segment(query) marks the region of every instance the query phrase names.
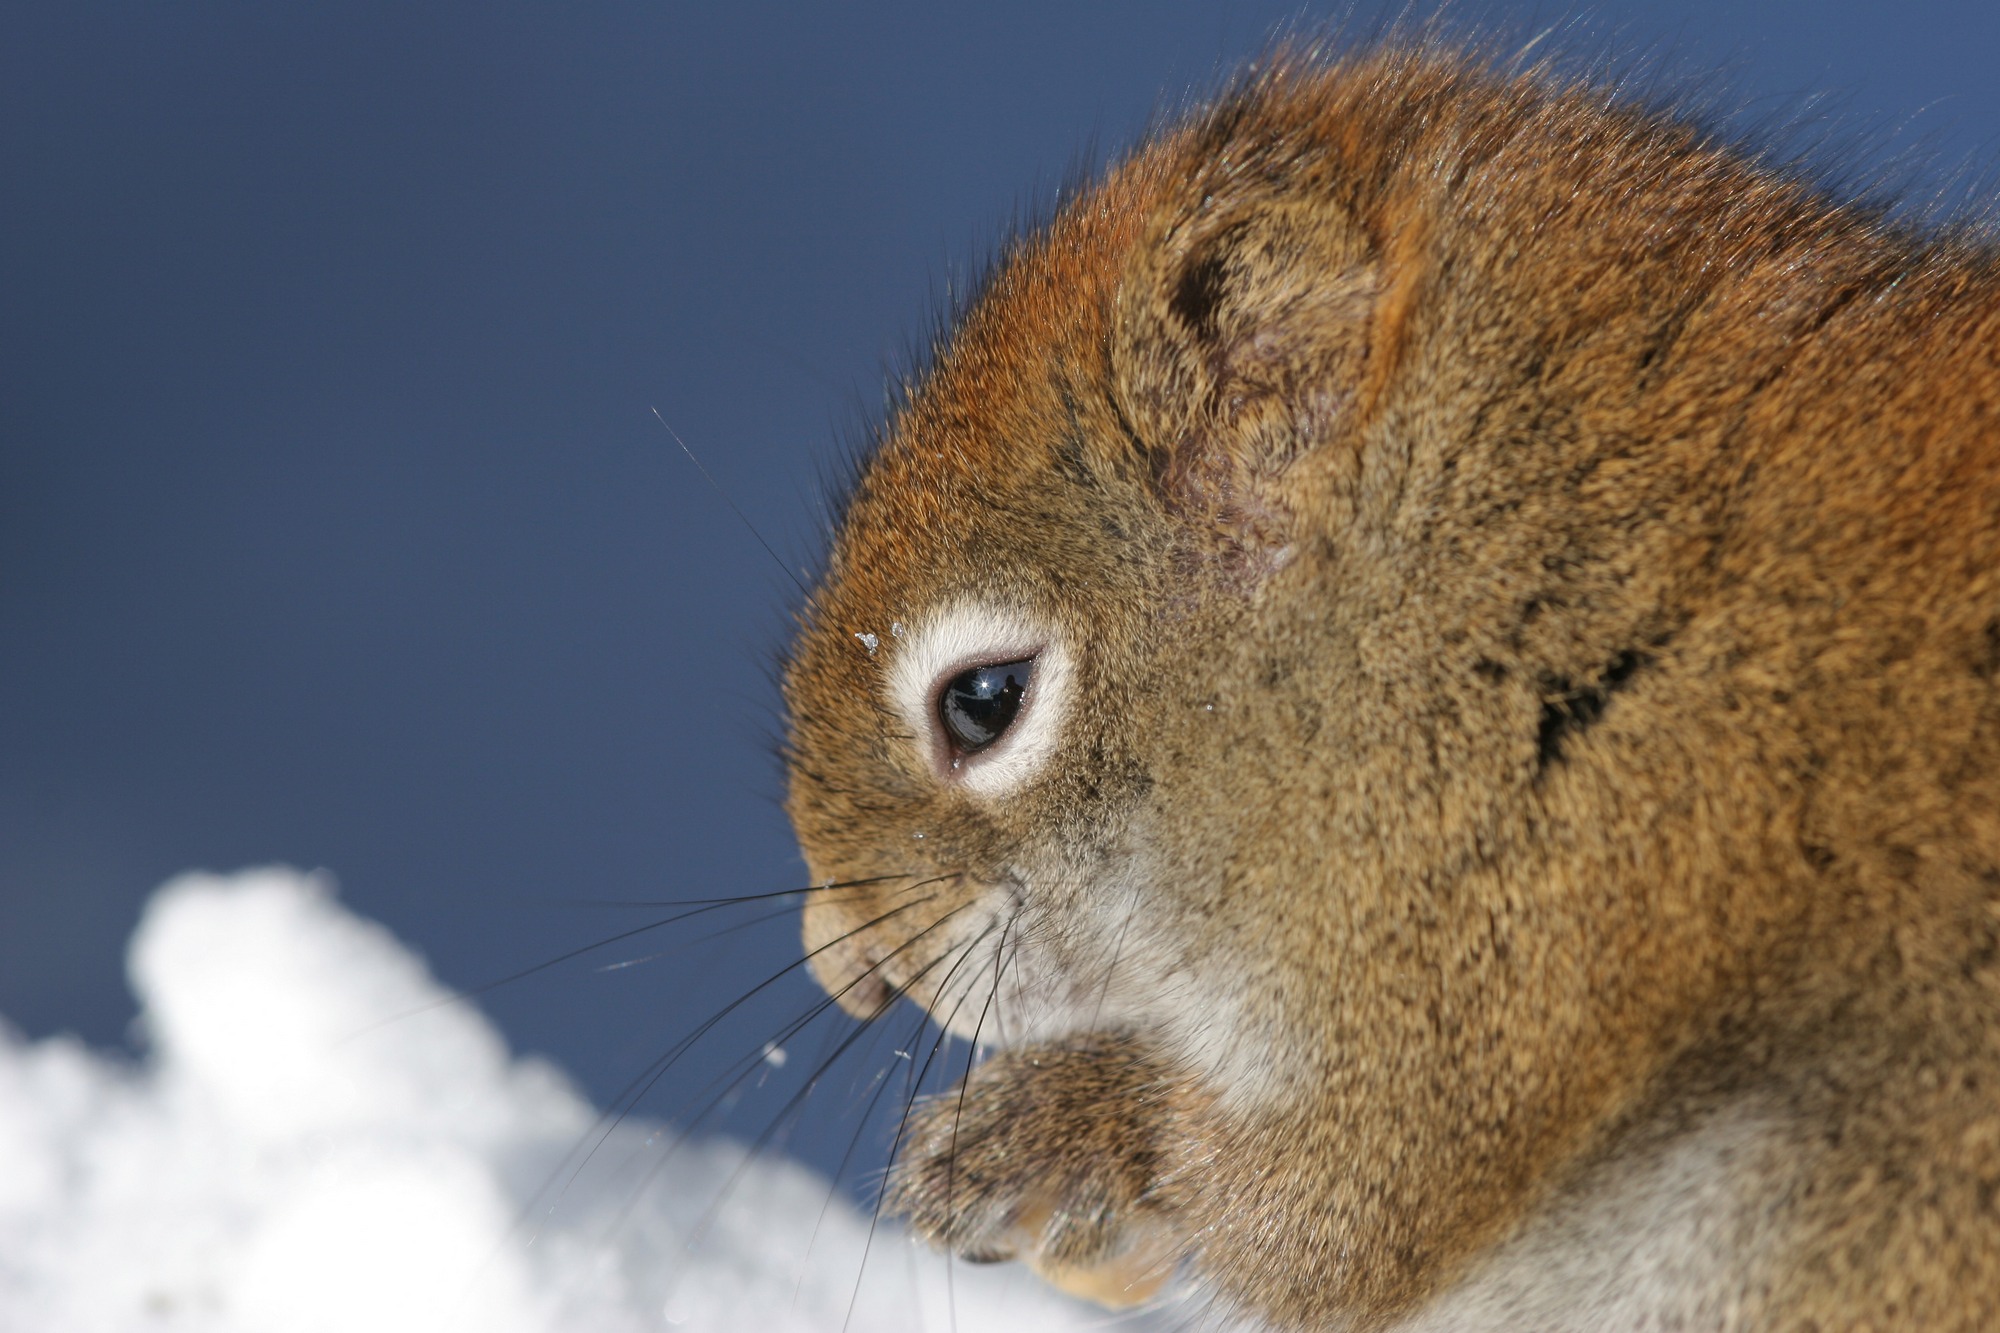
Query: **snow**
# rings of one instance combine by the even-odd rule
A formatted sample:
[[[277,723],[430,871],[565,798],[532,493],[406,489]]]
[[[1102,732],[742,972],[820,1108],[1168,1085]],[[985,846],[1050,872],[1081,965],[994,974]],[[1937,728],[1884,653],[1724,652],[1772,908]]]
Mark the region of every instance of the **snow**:
[[[30,1043],[0,1024],[0,1330],[106,1333],[395,1333],[671,1330],[1062,1330],[1146,1325],[1068,1303],[1013,1266],[953,1269],[886,1225],[869,1246],[867,1219],[804,1167],[716,1140],[681,1145],[659,1125],[627,1121],[594,1150],[600,1118],[551,1064],[516,1057],[476,1008],[453,1000],[390,932],[343,909],[325,878],[271,868],[230,876],[184,875],[155,894],[131,943],[128,963],[148,1052],[138,1064],[61,1037]]]

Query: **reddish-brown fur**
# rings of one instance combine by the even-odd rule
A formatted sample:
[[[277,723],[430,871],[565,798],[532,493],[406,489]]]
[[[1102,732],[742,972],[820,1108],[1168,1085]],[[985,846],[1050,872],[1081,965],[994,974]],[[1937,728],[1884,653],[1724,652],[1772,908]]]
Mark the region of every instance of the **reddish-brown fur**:
[[[1754,1204],[1677,1315],[1711,1328],[1992,1328],[2000,1315],[2000,313],[2000,270],[1984,246],[1904,234],[1665,120],[1539,74],[1502,77],[1437,53],[1391,51],[1332,65],[1288,60],[1142,149],[1007,257],[865,469],[790,666],[792,815],[817,878],[882,882],[815,894],[806,923],[817,975],[862,1013],[901,991],[937,1008],[961,1003],[980,921],[1055,974],[1131,995],[1112,1026],[998,1054],[930,1113],[906,1151],[894,1198],[923,1232],[964,1251],[1021,1254],[1060,1274],[1158,1253],[1281,1328],[1385,1327],[1478,1280],[1503,1247],[1721,1124],[1757,1127],[1733,1181]],[[964,598],[1028,608],[1077,647],[1076,702],[1051,762],[1004,801],[978,800],[939,777],[883,692],[891,626]],[[1138,879],[1131,913],[1152,963],[1108,956],[1096,915]]]

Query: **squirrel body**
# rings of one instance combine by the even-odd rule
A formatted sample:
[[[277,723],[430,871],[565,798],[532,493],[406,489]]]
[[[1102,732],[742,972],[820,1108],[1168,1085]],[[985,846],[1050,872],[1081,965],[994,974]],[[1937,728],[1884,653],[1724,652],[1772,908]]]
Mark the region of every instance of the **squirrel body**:
[[[1333,63],[1285,58],[1145,145],[1008,252],[866,464],[788,665],[790,811],[815,878],[805,936],[821,984],[862,1017],[905,995],[996,1053],[919,1115],[888,1188],[919,1233],[970,1258],[1022,1257],[1061,1283],[1111,1299],[1147,1297],[1169,1273],[1280,1329],[1984,1329],[2000,1323],[2000,262],[1979,242],[1898,229],[1659,115],[1542,74],[1500,74],[1433,49],[1387,49]],[[996,741],[955,737],[940,701],[973,669],[1010,665],[1022,676]]]

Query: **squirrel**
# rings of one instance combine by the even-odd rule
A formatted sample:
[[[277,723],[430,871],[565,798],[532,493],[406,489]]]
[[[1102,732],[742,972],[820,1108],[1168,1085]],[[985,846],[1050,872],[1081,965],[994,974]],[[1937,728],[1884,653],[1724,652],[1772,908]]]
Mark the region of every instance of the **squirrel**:
[[[1423,45],[1281,57],[1151,138],[1005,252],[862,468],[786,666],[788,808],[812,873],[804,939],[821,986],[861,1018],[906,997],[989,1053],[958,1089],[918,1108],[885,1189],[924,1238],[971,1260],[1021,1259],[1066,1288],[1119,1305],[1179,1292],[1279,1329],[1995,1329],[2000,1317],[2000,262],[1987,242],[1848,205],[1674,117],[1580,82]]]

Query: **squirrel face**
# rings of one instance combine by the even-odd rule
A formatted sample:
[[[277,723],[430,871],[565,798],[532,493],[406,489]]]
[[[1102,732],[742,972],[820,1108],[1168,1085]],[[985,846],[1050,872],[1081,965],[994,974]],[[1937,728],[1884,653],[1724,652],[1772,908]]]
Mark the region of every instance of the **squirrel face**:
[[[866,465],[788,667],[790,809],[816,882],[804,926],[814,974],[851,1014],[872,1018],[901,996],[998,1053],[918,1122],[889,1189],[920,1232],[971,1257],[1024,1257],[1060,1283],[1114,1302],[1145,1298],[1179,1265],[1225,1299],[1290,1328],[1418,1320],[1526,1263],[1529,1326],[1665,1310],[1712,1327],[1807,1309],[1794,1284],[1825,1218],[1792,1187],[1825,1153],[1772,1147],[1898,1117],[1953,1125],[1956,1180],[2000,1165],[1958,1101],[1896,1099],[1916,1065],[1989,1058],[1993,997],[1967,960],[1994,938],[1995,826],[1992,674],[2000,415],[1991,263],[1973,252],[1917,246],[1667,122],[1534,78],[1500,79],[1438,55],[1392,51],[1334,67],[1282,62],[1203,115],[1147,145],[1008,254]],[[1684,1228],[1681,1287],[1633,1296],[1558,1241],[1577,1216],[1676,1217],[1654,1185],[1723,1142],[1717,1202]],[[1956,1271],[2000,1272],[1993,1232],[1954,1212]],[[1825,1288],[1850,1301],[1901,1254],[1892,1238]],[[1892,943],[1909,967],[1897,986],[1857,982]],[[1879,412],[1902,394],[1930,423],[1884,433]],[[1711,1221],[1744,1216],[1754,1244]]]

